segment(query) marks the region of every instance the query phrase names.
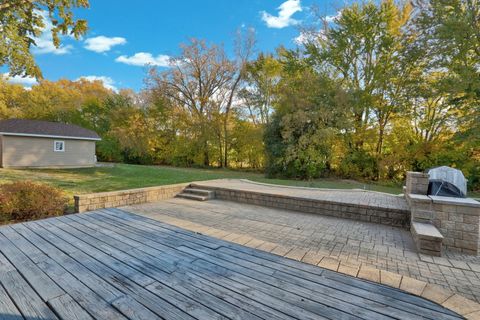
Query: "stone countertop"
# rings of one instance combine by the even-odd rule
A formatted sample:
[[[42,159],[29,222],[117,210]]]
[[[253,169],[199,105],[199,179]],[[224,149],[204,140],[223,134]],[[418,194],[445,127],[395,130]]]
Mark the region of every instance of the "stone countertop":
[[[475,207],[479,207],[480,209],[480,202],[477,201],[471,198],[458,198],[439,196],[429,196],[429,198],[434,202],[432,203],[446,204],[464,206]]]

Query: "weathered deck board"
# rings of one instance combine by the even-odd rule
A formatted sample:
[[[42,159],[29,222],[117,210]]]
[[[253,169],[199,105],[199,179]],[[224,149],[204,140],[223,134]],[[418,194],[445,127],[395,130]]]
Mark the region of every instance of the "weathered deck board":
[[[396,289],[353,278],[316,267],[185,230],[116,209],[100,211],[0,227],[0,319],[119,319],[368,319],[460,319],[462,318],[436,304]]]
[[[92,320],[93,318],[68,294],[65,294],[49,300],[48,304],[62,320]]]
[[[26,280],[45,302],[49,300],[64,294],[65,292],[52,280],[44,273],[25,255],[17,249],[15,248],[14,244],[4,237],[5,236],[0,235],[0,247],[2,247],[2,251],[6,257],[13,264],[16,269]]]
[[[247,314],[240,309],[234,308],[218,298],[209,294],[208,292],[198,292],[201,291],[189,285],[181,278],[177,278],[157,268],[153,265],[146,265],[141,263],[132,257],[130,257],[125,253],[121,254],[114,248],[101,246],[106,253],[118,258],[122,262],[135,268],[140,272],[147,274],[155,278],[154,282],[142,284],[150,291],[158,294],[162,296],[174,294],[177,305],[182,302],[185,307],[188,304],[195,305],[198,300],[223,314],[227,314],[230,318],[237,319],[243,319],[247,318],[256,319],[260,319],[251,314]],[[62,224],[62,229],[68,231],[62,238],[67,241],[77,242],[70,234],[82,238],[85,242],[90,236],[81,233],[79,230],[75,230],[66,224]],[[214,318],[214,315],[208,313],[204,315],[205,311],[201,308],[196,313],[201,313],[200,318]],[[90,252],[95,249],[83,246],[84,252]],[[92,245],[96,244],[95,240],[89,240]],[[174,289],[184,296],[177,294],[172,289]],[[105,265],[112,265],[107,260]],[[164,286],[162,284],[169,286],[170,289]],[[159,291],[159,287],[161,287],[162,291]],[[142,285],[138,280],[136,282]],[[137,256],[136,258],[143,258]]]
[[[5,290],[1,284],[0,286],[0,315],[17,315],[21,313],[19,311]]]
[[[304,298],[314,300],[309,304],[314,306],[315,302],[322,303],[324,305],[316,305],[316,308],[322,308],[325,315],[329,315],[340,320],[345,315],[343,312],[339,312],[324,306],[329,305],[339,305],[351,309],[350,317],[354,314],[359,314],[371,318],[373,318],[376,314],[362,308],[357,308],[356,306],[347,304],[343,301],[339,300],[334,301],[322,296],[315,296],[310,294],[306,294],[304,289]],[[198,256],[197,251],[192,249],[179,247],[179,250],[187,250],[192,255],[201,258],[209,259],[208,258],[207,254],[201,252],[202,248],[196,248],[200,250],[200,255]],[[283,298],[290,298],[295,305],[296,294],[289,295],[289,290],[281,289],[278,293],[279,296]],[[230,268],[235,269],[238,267],[234,263],[230,263],[228,260],[220,261],[220,264],[229,264]],[[266,293],[271,295],[276,291],[276,287],[271,286],[266,288],[267,292]],[[244,278],[244,283],[256,281],[253,276],[246,280]],[[265,283],[272,282],[278,282],[278,279],[264,279]],[[179,241],[178,245],[194,245],[191,243]],[[309,305],[298,305],[305,309],[309,309]],[[248,266],[252,268],[257,268],[258,265],[249,264]],[[205,250],[210,250],[212,249],[205,248]],[[236,261],[240,263],[243,261]]]
[[[11,271],[1,275],[1,281],[4,288],[23,316],[28,319],[58,319],[52,310],[47,306],[23,277],[16,271]],[[1,315],[4,317],[8,317],[10,315]]]
[[[102,295],[106,301],[111,303],[124,295],[124,293],[142,300],[141,302],[146,308],[150,309],[163,317],[179,319],[194,319],[171,305],[166,301],[157,297],[153,294],[124,275],[119,264],[114,270],[102,263],[83,251],[78,251],[70,255],[76,262],[83,267],[88,270],[89,275],[94,278],[99,279],[100,286],[94,284],[90,284],[91,289]],[[89,248],[85,245],[80,245],[91,254],[98,254],[98,252],[88,250],[94,247]],[[80,243],[83,241],[79,239],[75,239],[71,238],[74,242]],[[107,293],[105,290],[112,290],[113,296]],[[130,270],[126,269],[125,273],[129,274]],[[61,241],[66,241],[62,237]],[[138,273],[139,277],[142,274]],[[102,256],[101,254],[96,257]]]

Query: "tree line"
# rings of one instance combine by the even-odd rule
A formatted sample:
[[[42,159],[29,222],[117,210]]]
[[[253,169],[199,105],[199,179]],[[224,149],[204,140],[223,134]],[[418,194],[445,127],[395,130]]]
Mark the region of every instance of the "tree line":
[[[480,3],[476,0],[423,0],[401,3],[384,0],[379,2],[357,3],[344,7],[333,21],[318,15],[301,27],[300,45],[294,49],[279,48],[272,54],[256,52],[253,30],[238,31],[233,54],[227,54],[223,46],[196,39],[181,46],[181,53],[170,60],[170,67],[163,70],[151,68],[145,80],[145,87],[139,94],[125,89],[117,93],[106,89],[98,82],[60,80],[56,82],[42,81],[28,90],[2,80],[0,84],[0,117],[16,117],[51,120],[78,124],[96,131],[104,138],[97,146],[99,160],[184,166],[209,166],[260,169],[273,176],[307,179],[329,176],[374,180],[402,180],[407,170],[424,170],[441,164],[461,168],[468,177],[470,187],[478,188],[480,180]]]

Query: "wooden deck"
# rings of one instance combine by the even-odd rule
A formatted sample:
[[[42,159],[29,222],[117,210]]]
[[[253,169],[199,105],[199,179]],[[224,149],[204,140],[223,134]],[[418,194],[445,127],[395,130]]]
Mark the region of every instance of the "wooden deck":
[[[426,300],[395,289],[353,278],[313,266],[191,232],[140,216],[115,209],[105,210],[0,227],[0,319],[149,319],[369,319],[462,319],[458,315]]]

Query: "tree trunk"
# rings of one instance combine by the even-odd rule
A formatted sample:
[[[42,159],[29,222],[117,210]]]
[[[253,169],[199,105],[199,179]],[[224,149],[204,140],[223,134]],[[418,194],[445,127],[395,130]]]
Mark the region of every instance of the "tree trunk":
[[[219,156],[219,166],[220,168],[224,167],[223,148],[223,146],[221,132],[219,132],[218,137]]]
[[[224,166],[226,168],[228,168],[228,125],[227,123],[228,119],[228,115],[226,115],[224,123],[224,158],[223,156]]]
[[[204,151],[203,149],[204,155],[204,166],[208,167],[209,166],[210,166],[209,154],[208,149],[208,143],[206,140],[204,143]]]
[[[383,145],[385,126],[382,124],[380,124],[379,129],[379,134],[376,149],[376,160],[377,166],[376,179],[379,180],[380,176],[380,162],[382,154]]]

